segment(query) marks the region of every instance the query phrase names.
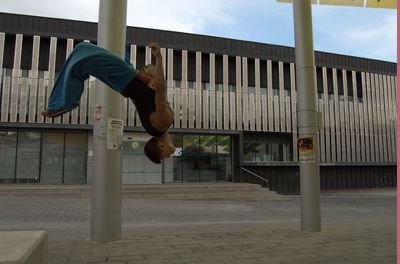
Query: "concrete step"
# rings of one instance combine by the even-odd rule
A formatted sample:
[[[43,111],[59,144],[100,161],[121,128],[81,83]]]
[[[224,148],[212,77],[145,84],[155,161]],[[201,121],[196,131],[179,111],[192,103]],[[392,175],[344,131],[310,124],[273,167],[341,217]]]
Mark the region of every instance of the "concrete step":
[[[201,183],[197,184],[162,184],[122,185],[122,198],[150,199],[230,199],[253,200],[286,200],[285,196],[276,194],[276,193],[255,184],[225,183]],[[27,196],[62,197],[91,197],[91,185],[0,185],[0,195]]]

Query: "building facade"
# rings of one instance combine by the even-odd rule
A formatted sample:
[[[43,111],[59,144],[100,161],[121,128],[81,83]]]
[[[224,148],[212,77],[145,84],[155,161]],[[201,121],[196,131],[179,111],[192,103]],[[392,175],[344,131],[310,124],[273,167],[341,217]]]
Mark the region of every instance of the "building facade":
[[[127,27],[127,55],[136,69],[152,62],[150,49],[145,45],[151,41],[158,42],[162,48],[167,88],[168,99],[174,111],[174,123],[171,130],[177,150],[173,157],[165,160],[162,165],[154,165],[143,156],[143,147],[149,137],[143,130],[132,102],[123,98],[124,131],[122,161],[122,180],[124,184],[145,183],[242,181],[262,183],[261,178],[268,180],[270,189],[288,193],[299,192],[299,172],[297,146],[296,82],[293,48],[230,39],[166,31]],[[89,184],[92,178],[94,98],[96,81],[92,77],[86,82],[79,108],[61,117],[50,119],[41,116],[59,70],[75,45],[83,41],[96,43],[97,23],[0,13],[0,183],[75,184]],[[395,142],[396,104],[396,64],[387,62],[320,52],[315,52],[318,100],[318,109],[322,114],[322,126],[320,134],[321,189],[396,186],[396,156]]]

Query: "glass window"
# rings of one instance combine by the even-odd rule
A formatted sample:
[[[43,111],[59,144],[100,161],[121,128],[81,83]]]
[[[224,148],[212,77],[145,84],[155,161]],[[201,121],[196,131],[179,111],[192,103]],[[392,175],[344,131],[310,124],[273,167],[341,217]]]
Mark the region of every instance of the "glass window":
[[[69,133],[65,133],[65,145],[64,168],[64,183],[71,184],[82,184],[86,183],[86,166],[87,144],[87,134]]]
[[[199,157],[200,181],[205,182],[216,181],[216,169],[217,163],[216,150],[217,144],[215,135],[200,135],[199,152]]]
[[[255,142],[248,142],[244,144],[244,160],[247,161],[265,161],[267,158],[266,145],[265,143]]]
[[[40,182],[43,183],[54,183],[54,184],[63,182],[63,165],[64,143],[64,133],[42,133],[42,146],[41,169],[41,177]]]
[[[229,136],[217,136],[217,153],[218,159],[217,172],[217,181],[232,181],[232,170],[231,149],[231,137]]]
[[[279,161],[279,144],[273,143],[271,145],[271,151],[272,161]]]
[[[199,164],[198,155],[200,151],[199,140],[199,135],[183,135],[183,157],[182,162],[183,162],[182,166],[183,180],[185,182],[199,182]]]
[[[15,163],[16,159],[17,139],[17,132],[5,131],[0,131],[0,183],[9,182],[14,182],[15,178]]]
[[[26,183],[34,182],[38,182],[39,178],[39,170],[40,150],[40,146],[41,134],[38,132],[19,132],[18,135],[17,161],[16,172],[16,176],[17,182]]]
[[[176,149],[174,154],[173,155],[173,181],[176,182],[182,182],[183,180],[183,165],[182,161],[183,149],[183,136],[178,134],[174,134],[173,137],[173,142],[175,146]]]

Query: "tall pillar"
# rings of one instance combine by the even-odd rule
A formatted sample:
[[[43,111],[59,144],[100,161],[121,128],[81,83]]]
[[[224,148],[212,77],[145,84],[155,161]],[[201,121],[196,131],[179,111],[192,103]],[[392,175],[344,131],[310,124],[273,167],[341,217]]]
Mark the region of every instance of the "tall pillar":
[[[95,96],[96,110],[93,131],[93,165],[92,188],[91,229],[91,241],[112,241],[121,240],[121,177],[122,121],[122,96],[108,87],[103,83],[96,80]],[[124,59],[126,36],[126,24],[127,0],[100,0],[98,30],[98,45],[114,53]]]
[[[316,79],[313,42],[311,4],[309,0],[293,0],[295,39],[296,76],[298,109],[298,139],[300,170],[301,213],[301,231],[317,232],[321,231],[320,196],[320,176],[318,155],[319,157],[318,126],[317,99]]]

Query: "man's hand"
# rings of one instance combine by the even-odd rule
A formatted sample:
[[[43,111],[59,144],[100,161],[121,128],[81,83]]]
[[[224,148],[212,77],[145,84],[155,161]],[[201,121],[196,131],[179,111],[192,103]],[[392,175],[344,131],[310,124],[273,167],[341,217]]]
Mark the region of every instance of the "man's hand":
[[[152,54],[155,58],[156,57],[161,55],[160,49],[160,46],[156,43],[154,42],[152,42],[148,44],[151,49]]]

